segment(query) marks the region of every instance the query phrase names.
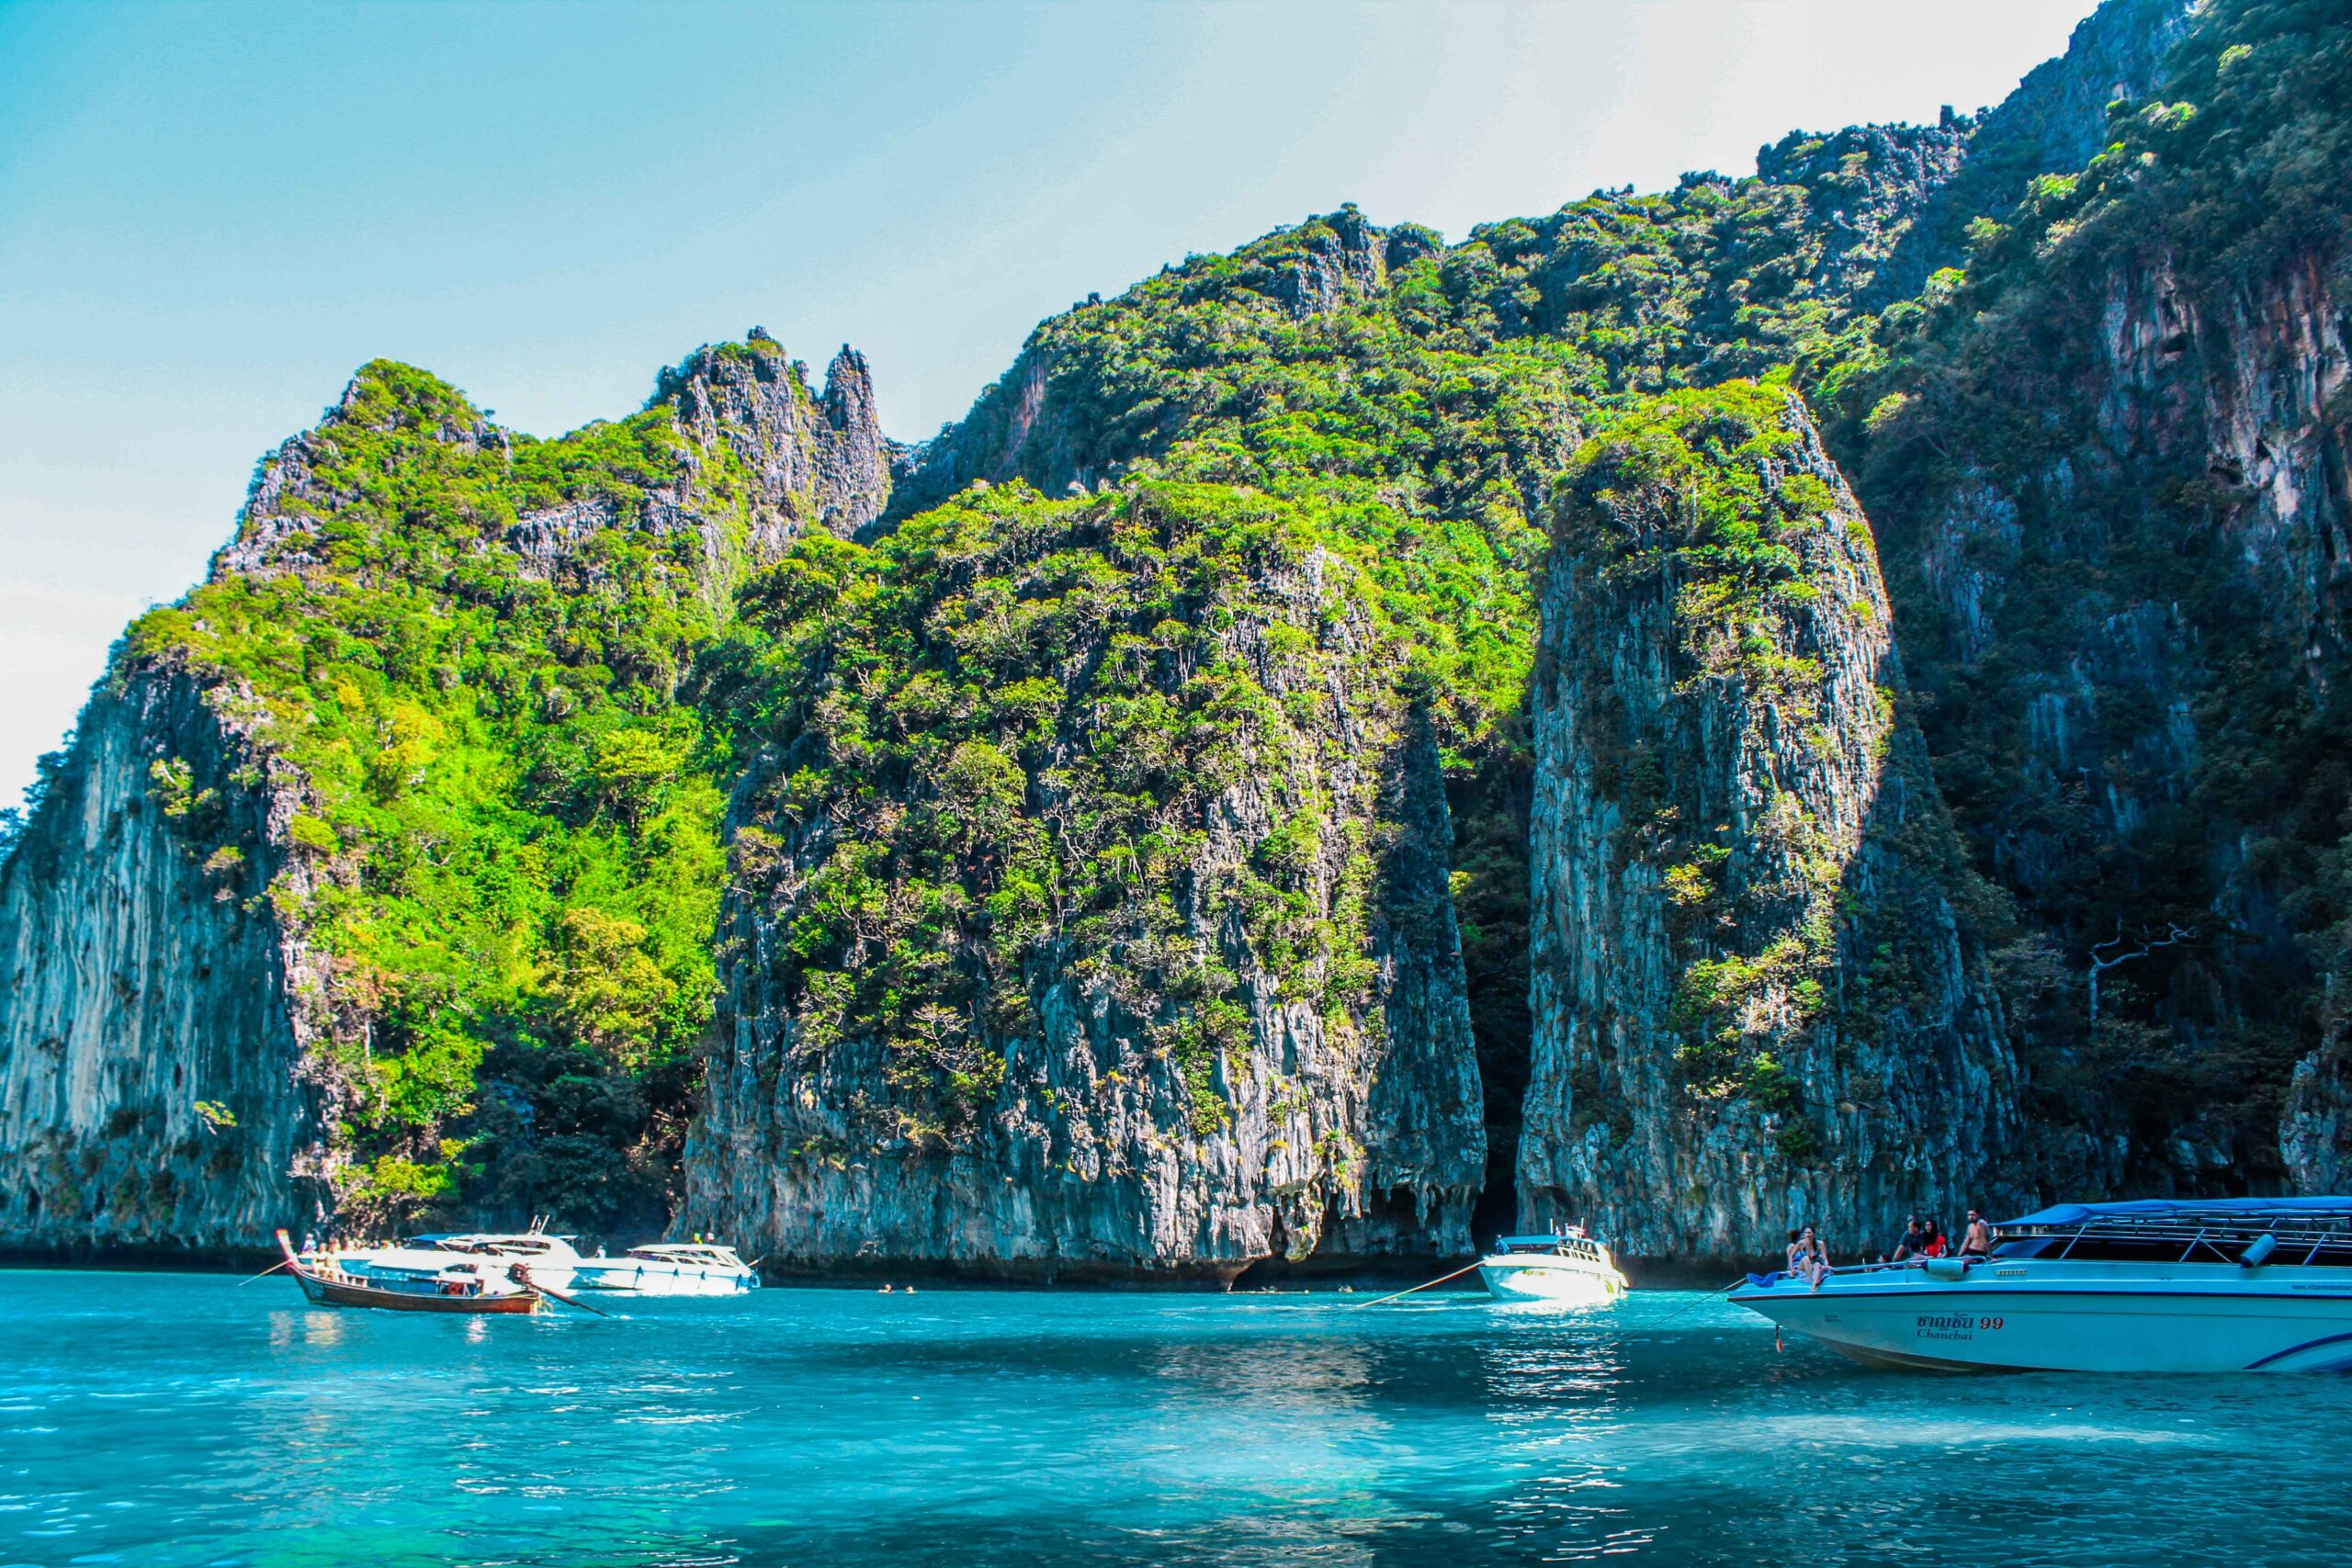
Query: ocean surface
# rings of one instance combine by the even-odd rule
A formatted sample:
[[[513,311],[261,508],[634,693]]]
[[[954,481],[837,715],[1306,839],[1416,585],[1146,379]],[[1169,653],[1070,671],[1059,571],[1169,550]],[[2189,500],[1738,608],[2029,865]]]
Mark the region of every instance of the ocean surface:
[[[1614,1560],[1662,1563],[2340,1563],[2352,1552],[2352,1382],[2303,1378],[1939,1378],[1861,1370],[1698,1292],[1638,1292],[1616,1307],[1570,1311],[1442,1294],[1360,1309],[1369,1296],[769,1290],[742,1302],[629,1303],[622,1318],[461,1319],[309,1309],[283,1278],[0,1271],[0,1564],[1507,1564]]]

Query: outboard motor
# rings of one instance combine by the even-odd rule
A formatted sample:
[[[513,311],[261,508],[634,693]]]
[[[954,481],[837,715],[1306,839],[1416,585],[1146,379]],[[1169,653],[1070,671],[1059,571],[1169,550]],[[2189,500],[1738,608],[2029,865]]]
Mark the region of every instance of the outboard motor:
[[[2237,1261],[2242,1268],[2256,1268],[2267,1260],[2276,1250],[2278,1242],[2275,1234],[2266,1232],[2248,1245]]]

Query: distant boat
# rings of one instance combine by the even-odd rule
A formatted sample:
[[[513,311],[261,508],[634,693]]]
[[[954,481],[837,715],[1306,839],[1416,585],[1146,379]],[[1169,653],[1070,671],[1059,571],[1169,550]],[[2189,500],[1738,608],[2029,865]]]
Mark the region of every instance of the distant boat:
[[[572,1245],[573,1237],[548,1234],[536,1227],[526,1233],[465,1233],[417,1238],[441,1248],[460,1253],[512,1258],[528,1264],[531,1280],[541,1287],[562,1291],[573,1288],[576,1270],[584,1260]]]
[[[1504,1301],[1541,1301],[1600,1304],[1618,1300],[1627,1290],[1626,1279],[1614,1264],[1607,1247],[1591,1238],[1581,1226],[1571,1226],[1560,1234],[1499,1236],[1494,1251],[1478,1263],[1479,1275],[1492,1297]]]
[[[299,1255],[285,1231],[276,1233],[288,1268],[310,1301],[318,1304],[448,1314],[530,1314],[541,1309],[542,1292],[527,1282],[527,1266],[492,1258],[455,1258],[438,1269],[362,1274],[345,1269],[333,1255]]]
[[[2352,1197],[2065,1203],[1996,1225],[1990,1257],[1951,1257],[1833,1269],[1815,1291],[1807,1278],[1786,1273],[1751,1277],[1727,1298],[1864,1364],[1943,1371],[2352,1371]]]
[[[574,1280],[579,1290],[630,1293],[646,1296],[732,1296],[760,1289],[761,1278],[731,1247],[704,1243],[650,1245],[633,1248],[621,1258],[579,1258],[574,1265]]]
[[[568,1236],[549,1235],[536,1226],[525,1233],[438,1233],[417,1235],[382,1247],[344,1249],[334,1256],[343,1271],[367,1279],[409,1278],[437,1273],[456,1260],[470,1258],[502,1259],[526,1263],[537,1286],[559,1292],[573,1289],[575,1271],[582,1260]]]

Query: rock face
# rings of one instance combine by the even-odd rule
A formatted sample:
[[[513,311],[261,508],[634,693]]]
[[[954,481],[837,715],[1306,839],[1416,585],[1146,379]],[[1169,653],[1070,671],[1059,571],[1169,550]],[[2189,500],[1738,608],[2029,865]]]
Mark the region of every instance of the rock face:
[[[1437,749],[1385,675],[1392,651],[1321,550],[1259,566],[1183,629],[1159,614],[1072,603],[1056,575],[1142,524],[1180,552],[1187,528],[1133,494],[1049,507],[1026,491],[922,516],[886,544],[881,577],[945,643],[976,599],[1026,603],[1049,626],[1076,613],[1086,627],[1054,669],[1067,682],[1046,736],[969,741],[932,761],[873,754],[839,787],[808,782],[850,732],[884,736],[898,703],[878,691],[895,679],[910,693],[980,675],[972,664],[868,677],[864,707],[822,686],[738,800],[737,870],[722,927],[729,962],[708,1060],[706,1110],[688,1145],[684,1228],[734,1235],[789,1269],[933,1267],[996,1278],[1226,1280],[1263,1259],[1329,1264],[1459,1253],[1484,1163],[1478,1081],[1448,884],[1451,837]],[[1254,706],[1234,739],[1154,762],[1136,753],[1206,733],[1183,715],[1204,700]],[[861,646],[823,629],[806,663],[866,666]],[[1047,888],[1054,913],[1019,914],[1023,886]],[[1007,781],[993,809],[976,793],[984,764]],[[1144,705],[1167,713],[1148,733],[1117,731]],[[1127,592],[1155,580],[1132,558]],[[1139,653],[1147,629],[1168,655]]]
[[[2034,68],[2004,100],[1973,120],[1948,121],[1943,130],[1965,135],[1961,153],[1935,178],[1920,182],[1893,250],[1860,299],[1871,310],[1918,294],[1931,273],[1966,261],[1966,227],[1974,217],[2006,215],[2039,175],[2071,175],[2087,164],[2109,141],[2106,107],[2114,99],[2141,100],[2155,90],[2170,51],[2187,35],[2199,7],[2190,0],[2106,0],[2076,28],[2064,53]]]
[[[292,795],[275,787],[234,721],[232,694],[176,671],[154,671],[97,693],[31,827],[0,874],[0,1250],[172,1253],[266,1246],[272,1227],[314,1225],[323,1209],[324,1117],[334,1091],[312,1071],[307,1044],[320,1021],[301,992],[319,979],[317,957],[280,929],[267,895]]]
[[[756,484],[752,535],[754,562],[772,560],[808,525],[844,536],[853,535],[881,513],[890,491],[890,449],[879,428],[870,373],[864,356],[845,344],[829,365],[824,390],[812,401],[799,381],[799,370],[765,334],[755,328],[747,344],[704,348],[662,378],[656,400],[673,401],[680,430],[704,450],[723,440],[749,468]]]
[[[2340,1045],[2315,1053],[2296,1064],[2280,1127],[2281,1156],[2289,1176],[2298,1192],[2315,1195],[2341,1194],[2352,1184],[2352,1085],[2346,1073],[2346,1054]]]
[[[1832,438],[1876,525],[1928,747],[1977,864],[2011,897],[2031,934],[2008,944],[2012,1038],[2040,1092],[2032,1162],[2057,1191],[2260,1191],[2339,1180],[2346,958],[2343,861],[2346,554],[2346,334],[2352,325],[2342,183],[2320,173],[2344,159],[2343,82],[2352,45],[2339,13],[2224,3],[2209,6],[2108,5],[2078,32],[2064,68],[2038,70],[2003,114],[2039,90],[2052,107],[2018,133],[2040,151],[2008,167],[2018,179],[2102,152],[2074,177],[2043,182],[1981,234],[1963,279],[1926,301],[1921,331]],[[2123,112],[2091,115],[2120,85]]]
[[[2051,975],[2030,1029],[2041,1077],[2102,1085],[2050,1126],[2052,1183],[2139,1190],[2328,1183],[2342,1099],[2341,1016],[2324,972],[2342,967],[2332,919],[2341,695],[2352,513],[2346,500],[2347,293],[2337,259],[2301,249],[2256,276],[2217,279],[2165,245],[2142,243],[2064,264],[1996,317],[1973,355],[1968,403],[1918,415],[1951,466],[1923,484],[1917,464],[1926,440],[1881,440],[1867,470],[1894,575],[1910,604],[1910,668],[1937,699],[1928,722],[1935,752],[1955,760],[1953,803],[1985,869],[2053,931]],[[2008,410],[2043,410],[2035,430],[2017,439]],[[2098,958],[2112,958],[2095,1010],[2086,983]]]
[[[576,592],[612,569],[595,541],[623,525],[688,541],[695,587],[726,612],[737,581],[812,526],[850,534],[881,510],[888,471],[863,359],[845,348],[818,399],[774,344],[705,348],[662,379],[676,467],[637,493],[594,488],[553,506],[495,511],[518,439],[487,423],[451,390],[387,397],[386,387],[420,384],[404,367],[364,369],[318,429],[288,440],[262,466],[232,541],[216,556],[206,591],[164,615],[183,624],[187,648],[149,652],[136,633],[85,713],[74,745],[0,866],[0,1249],[197,1253],[267,1247],[273,1227],[312,1228],[332,1210],[349,1165],[337,1128],[383,1099],[359,1083],[384,1026],[385,987],[327,950],[315,893],[356,891],[367,855],[415,852],[399,840],[340,849],[288,739],[316,694],[299,682],[260,695],[244,674],[207,662],[205,592],[276,582],[288,617],[342,639],[331,608],[298,591],[311,574],[335,573],[410,594],[402,613],[452,615],[450,571],[460,598],[493,592],[499,579],[472,559],[496,551],[500,570]],[[460,494],[472,529],[455,563],[423,547],[338,564],[330,533],[364,537],[386,520],[365,509],[349,449],[388,442],[387,471],[451,471],[481,487]],[[455,662],[426,681],[438,690],[463,683]],[[447,858],[446,823],[424,852]]]
[[[1905,701],[1871,540],[1860,511],[1793,398],[1729,388],[1667,402],[1602,434],[1571,475],[1543,601],[1543,643],[1533,696],[1533,1064],[1519,1168],[1523,1221],[1587,1220],[1630,1255],[1692,1260],[1767,1256],[1788,1226],[1817,1223],[1840,1248],[1891,1245],[1907,1213],[1996,1201],[1986,1176],[2015,1134],[2018,1084],[1999,1010],[1944,888],[1961,872]]]

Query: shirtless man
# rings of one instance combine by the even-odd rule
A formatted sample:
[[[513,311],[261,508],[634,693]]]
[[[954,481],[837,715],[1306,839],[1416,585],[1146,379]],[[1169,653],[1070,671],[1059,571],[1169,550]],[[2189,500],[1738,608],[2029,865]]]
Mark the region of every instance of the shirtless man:
[[[1983,1221],[1978,1211],[1973,1208],[1967,1213],[1968,1223],[1959,1252],[1963,1257],[1987,1258],[1991,1249],[1992,1238],[1988,1225]]]

